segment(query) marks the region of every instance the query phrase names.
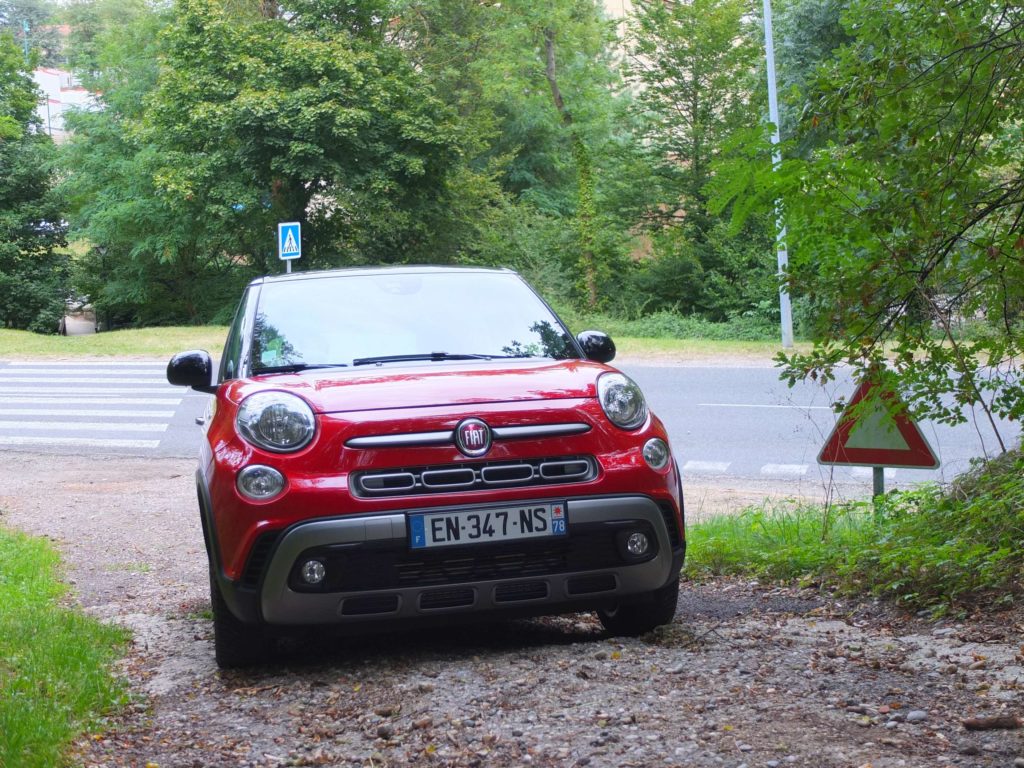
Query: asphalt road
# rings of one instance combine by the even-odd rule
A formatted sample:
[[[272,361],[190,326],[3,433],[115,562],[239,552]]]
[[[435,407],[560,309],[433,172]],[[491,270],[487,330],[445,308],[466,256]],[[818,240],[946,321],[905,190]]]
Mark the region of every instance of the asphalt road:
[[[870,468],[836,468],[819,466],[815,459],[836,420],[830,403],[852,394],[855,385],[847,378],[822,386],[808,383],[789,389],[772,368],[647,366],[623,365],[623,369],[642,386],[652,406],[666,424],[685,479],[694,483],[713,478],[766,481],[795,493],[827,483],[872,487]],[[92,453],[153,456],[195,456],[201,434],[194,420],[204,412],[210,396],[166,384],[164,360],[100,362],[0,362],[0,449],[72,454]],[[929,480],[948,480],[969,466],[971,458],[997,452],[998,444],[989,425],[973,414],[968,423],[955,428],[924,423],[921,429],[943,463],[937,471],[886,470],[886,487],[901,487]],[[1001,424],[1003,439],[1012,443],[1020,429],[1015,425]]]
[[[665,423],[686,480],[714,477],[755,478],[789,484],[793,489],[830,483],[863,485],[870,490],[872,469],[864,467],[819,466],[817,457],[837,421],[831,404],[840,399],[849,400],[857,386],[847,375],[827,384],[801,383],[793,388],[779,380],[777,369],[766,367],[649,367],[629,365],[621,368],[641,385],[653,409]],[[905,487],[930,480],[947,481],[968,468],[973,458],[997,454],[1000,446],[980,409],[968,415],[968,423],[953,427],[926,422],[919,425],[923,435],[942,462],[938,470],[886,469],[886,488]],[[1020,426],[1000,421],[999,431],[1007,445],[1012,445]]]

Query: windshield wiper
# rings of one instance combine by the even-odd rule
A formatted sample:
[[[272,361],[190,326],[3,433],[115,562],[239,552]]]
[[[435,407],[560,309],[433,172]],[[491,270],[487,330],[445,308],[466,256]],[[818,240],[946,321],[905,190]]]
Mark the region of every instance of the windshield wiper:
[[[309,363],[295,363],[282,365],[253,368],[253,375],[258,375],[276,373],[291,373],[314,369],[322,369],[344,367],[348,367],[347,363],[319,363],[315,364]]]
[[[507,355],[464,353],[434,352],[430,353],[380,356],[354,359],[352,365],[355,366],[396,362],[433,361],[485,359],[498,359],[512,357]]]

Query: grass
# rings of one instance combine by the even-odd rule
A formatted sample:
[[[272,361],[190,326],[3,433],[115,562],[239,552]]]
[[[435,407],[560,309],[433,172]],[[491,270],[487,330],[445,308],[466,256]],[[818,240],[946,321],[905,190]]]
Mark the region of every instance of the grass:
[[[127,639],[126,631],[100,623],[59,603],[66,589],[57,579],[58,556],[46,541],[0,528],[0,766],[39,768],[65,764],[65,752],[72,740],[125,700],[124,686],[110,674],[110,664],[117,658]]]
[[[688,573],[695,578],[717,575],[739,575],[830,584],[847,593],[869,593],[884,596],[914,609],[925,609],[938,614],[1004,606],[1021,598],[1024,585],[1024,452],[1014,450],[965,474],[946,489],[933,485],[887,495],[876,510],[870,503],[857,503],[826,509],[812,506],[782,505],[747,510],[736,516],[718,517],[691,526],[688,535]]]
[[[69,336],[45,335],[22,331],[0,329],[0,353],[5,358],[73,358],[77,357],[168,358],[175,353],[189,349],[206,349],[216,356],[222,349],[228,328],[220,326],[197,326],[193,327],[161,327],[120,330],[84,336]]]
[[[625,358],[658,359],[696,361],[708,361],[733,358],[755,359],[771,365],[775,355],[782,350],[781,341],[755,341],[692,339],[680,339],[625,337],[613,336],[619,356]],[[798,343],[795,348],[805,352],[810,350],[811,344]]]
[[[217,357],[223,347],[228,328],[219,326],[200,326],[196,327],[169,327],[121,330],[85,336],[65,337],[4,329],[0,329],[0,357],[14,359],[54,359],[84,357],[165,358],[187,349],[205,349]],[[777,341],[759,341],[659,338],[613,335],[620,358],[702,361],[737,357],[759,359],[768,364],[781,348]]]

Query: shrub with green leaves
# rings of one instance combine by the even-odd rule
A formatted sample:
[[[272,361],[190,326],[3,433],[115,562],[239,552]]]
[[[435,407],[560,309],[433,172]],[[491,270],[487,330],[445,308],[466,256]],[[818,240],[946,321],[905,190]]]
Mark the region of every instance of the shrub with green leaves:
[[[915,609],[926,608],[937,614],[973,607],[1006,605],[1020,597],[1024,580],[1024,454],[1014,450],[975,469],[947,487],[929,485],[914,490],[889,493],[875,509],[868,501],[830,507],[791,505],[749,509],[738,515],[717,517],[691,526],[688,536],[688,571],[694,577],[731,574],[829,584],[847,592],[865,592],[883,596]]]

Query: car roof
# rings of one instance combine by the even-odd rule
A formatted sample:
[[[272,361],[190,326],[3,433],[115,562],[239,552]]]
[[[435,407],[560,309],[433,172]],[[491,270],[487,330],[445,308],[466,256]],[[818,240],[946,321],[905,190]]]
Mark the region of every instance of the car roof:
[[[405,274],[499,274],[516,275],[514,271],[506,268],[424,265],[396,265],[392,266],[371,266],[308,271],[266,276],[254,279],[250,284],[255,286],[283,282],[352,276],[361,276]]]

